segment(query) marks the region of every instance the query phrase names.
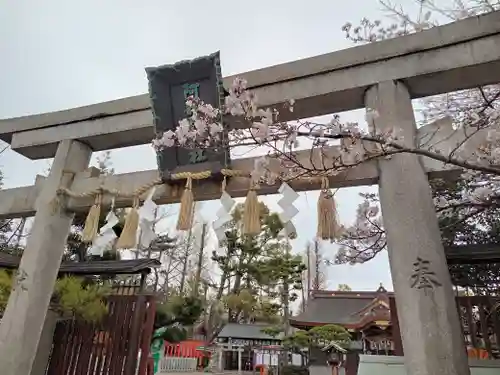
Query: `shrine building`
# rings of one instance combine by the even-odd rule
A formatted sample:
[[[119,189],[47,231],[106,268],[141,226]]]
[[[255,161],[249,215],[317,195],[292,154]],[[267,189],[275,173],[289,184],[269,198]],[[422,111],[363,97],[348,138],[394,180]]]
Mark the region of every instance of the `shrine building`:
[[[307,303],[305,311],[290,318],[290,325],[297,328],[307,330],[317,326],[332,324],[343,326],[351,333],[352,340],[350,350],[362,354],[394,355],[394,343],[392,337],[392,330],[390,300],[394,301],[392,292],[388,292],[382,285],[375,292],[357,291],[341,291],[321,290],[313,291]]]
[[[224,370],[241,370],[248,371],[253,370],[256,365],[262,360],[262,354],[258,355],[264,347],[279,346],[281,343],[281,337],[273,337],[263,332],[263,329],[270,326],[269,324],[255,324],[227,323],[222,330],[217,336],[216,343],[222,351],[222,365]]]

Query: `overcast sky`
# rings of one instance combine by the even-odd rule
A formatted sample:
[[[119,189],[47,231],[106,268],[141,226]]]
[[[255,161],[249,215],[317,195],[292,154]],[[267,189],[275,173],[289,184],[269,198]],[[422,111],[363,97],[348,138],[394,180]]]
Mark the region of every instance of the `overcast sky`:
[[[125,0],[91,0],[79,1],[57,0],[28,0],[18,1],[0,0],[0,118],[5,118],[64,109],[145,93],[148,89],[143,67],[171,63],[221,50],[223,75],[231,75],[280,63],[351,47],[340,28],[347,21],[356,22],[364,16],[374,18],[382,16],[377,0],[333,1],[327,0],[292,1],[288,0],[255,0],[250,2],[222,0],[213,1]],[[329,286],[333,288],[340,283],[347,283],[355,289],[375,290],[381,282],[392,290],[386,254],[364,265],[331,267],[328,274]],[[4,173],[6,188],[32,184],[37,173],[43,173],[50,161],[32,161],[9,150],[0,157],[0,167]],[[302,193],[297,205],[301,213],[293,220],[299,231],[299,239],[294,242],[294,250],[299,251],[315,236],[317,192]],[[149,145],[113,151],[113,165],[118,173],[156,168],[155,156]],[[358,201],[357,194],[361,189],[343,189],[336,194],[342,222],[347,223],[353,220]],[[202,215],[209,221],[219,204],[214,202],[203,205]],[[323,253],[331,259],[335,253],[335,245],[323,244]],[[277,197],[262,198],[275,210]],[[413,0],[400,0],[403,5],[414,4]]]

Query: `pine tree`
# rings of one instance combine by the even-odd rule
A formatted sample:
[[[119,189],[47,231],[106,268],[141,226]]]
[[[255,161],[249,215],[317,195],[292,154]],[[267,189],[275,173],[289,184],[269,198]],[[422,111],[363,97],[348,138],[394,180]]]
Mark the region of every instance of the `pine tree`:
[[[277,213],[270,212],[267,206],[261,203],[261,231],[259,235],[249,236],[241,234],[241,225],[243,205],[237,205],[233,213],[233,220],[228,225],[226,232],[227,241],[222,252],[213,252],[212,260],[218,265],[221,271],[220,280],[216,288],[216,292],[211,299],[213,303],[207,307],[209,311],[205,323],[205,329],[209,340],[225,322],[243,322],[250,323],[256,321],[283,325],[289,313],[290,303],[298,297],[297,291],[302,288],[301,276],[305,267],[300,256],[291,255],[288,240],[279,234],[283,226]]]

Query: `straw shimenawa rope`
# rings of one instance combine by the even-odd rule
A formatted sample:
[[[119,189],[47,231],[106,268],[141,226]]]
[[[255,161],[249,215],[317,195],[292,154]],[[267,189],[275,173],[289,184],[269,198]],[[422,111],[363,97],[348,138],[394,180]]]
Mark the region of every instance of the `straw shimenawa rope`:
[[[108,194],[115,197],[128,198],[132,200],[136,197],[140,197],[154,186],[164,184],[160,176],[150,182],[138,188],[132,192],[124,192],[114,189],[110,189],[104,186],[101,186],[95,189],[84,192],[74,192],[65,187],[61,187],[57,190],[58,195],[64,195],[71,198],[82,198],[95,197],[99,193],[103,195]],[[213,173],[210,171],[196,172],[198,173],[186,172],[182,172],[171,175],[171,180],[182,180],[190,178],[193,180],[201,180],[209,178]],[[239,170],[221,169],[221,175],[229,177],[249,177],[249,172]]]
[[[58,194],[74,198],[81,198],[94,197],[95,200],[87,218],[89,224],[85,234],[87,240],[95,238],[96,230],[95,225],[97,214],[101,208],[103,195],[109,194],[114,197],[129,198],[133,199],[133,206],[129,213],[124,227],[125,237],[120,239],[123,245],[130,245],[136,242],[136,237],[132,236],[133,228],[137,228],[139,219],[137,211],[140,197],[154,186],[163,184],[163,180],[159,177],[129,193],[109,189],[102,186],[93,190],[81,193],[76,193],[66,188],[58,188]],[[321,180],[321,191],[318,201],[318,220],[317,237],[326,240],[337,239],[341,231],[341,227],[338,222],[336,204],[332,193],[329,188],[328,178],[323,176]],[[192,181],[206,179],[212,175],[211,171],[204,171],[195,173],[187,172],[176,173],[171,176],[171,180],[181,180],[186,179],[186,185],[181,200],[181,207],[177,225],[178,230],[189,230],[193,221],[193,213],[194,198],[192,188]],[[257,195],[258,184],[252,182],[245,201],[244,207],[242,233],[250,235],[260,234],[260,206]],[[221,173],[224,177],[221,190],[226,191],[226,177],[250,177],[250,173],[242,170],[222,169]],[[307,177],[303,179],[310,181],[318,177]]]
[[[139,203],[139,198],[135,197],[133,205],[128,214],[127,214],[123,229],[121,234],[116,245],[117,248],[122,249],[132,249],[136,247],[137,243],[137,232],[139,224],[139,215],[138,211]]]
[[[194,198],[192,190],[192,180],[195,179],[199,180],[204,179],[210,177],[211,173],[210,171],[203,171],[205,172],[194,173],[186,172],[173,175],[174,179],[179,179],[186,178],[186,184],[181,198],[179,215],[176,228],[179,230],[184,231],[189,230],[192,226],[193,222],[194,210]]]
[[[338,237],[340,233],[340,227],[338,223],[336,206],[333,193],[329,190],[329,182],[327,177],[322,177],[321,190],[317,205],[318,224],[317,231],[317,237],[323,240],[328,240],[332,241]]]
[[[243,217],[242,234],[247,235],[256,235],[261,232],[260,215],[260,206],[257,195],[256,190],[258,187],[257,183],[252,182],[245,201],[244,206],[243,213]]]
[[[223,180],[221,186],[221,193],[225,193],[226,192],[227,184],[227,177],[228,176],[224,175]]]
[[[193,220],[193,215],[194,199],[192,191],[192,178],[189,176],[187,179],[185,188],[182,195],[180,205],[180,209],[176,228],[183,231],[188,230],[191,228]]]
[[[82,241],[88,243],[93,242],[97,236],[99,227],[99,223],[101,210],[102,198],[102,194],[97,192],[94,203],[90,209],[86,219],[84,227],[82,233]]]

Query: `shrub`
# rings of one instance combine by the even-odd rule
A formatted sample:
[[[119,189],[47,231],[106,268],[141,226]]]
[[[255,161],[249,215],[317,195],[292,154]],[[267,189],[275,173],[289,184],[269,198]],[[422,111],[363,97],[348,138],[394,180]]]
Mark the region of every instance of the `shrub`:
[[[75,277],[64,277],[56,281],[55,289],[52,299],[52,308],[63,316],[77,317],[90,322],[95,322],[101,320],[107,313],[107,307],[104,301],[104,297],[109,292],[108,288],[94,284],[84,284],[83,280]],[[2,315],[6,307],[12,288],[12,272],[0,269],[0,315]]]

